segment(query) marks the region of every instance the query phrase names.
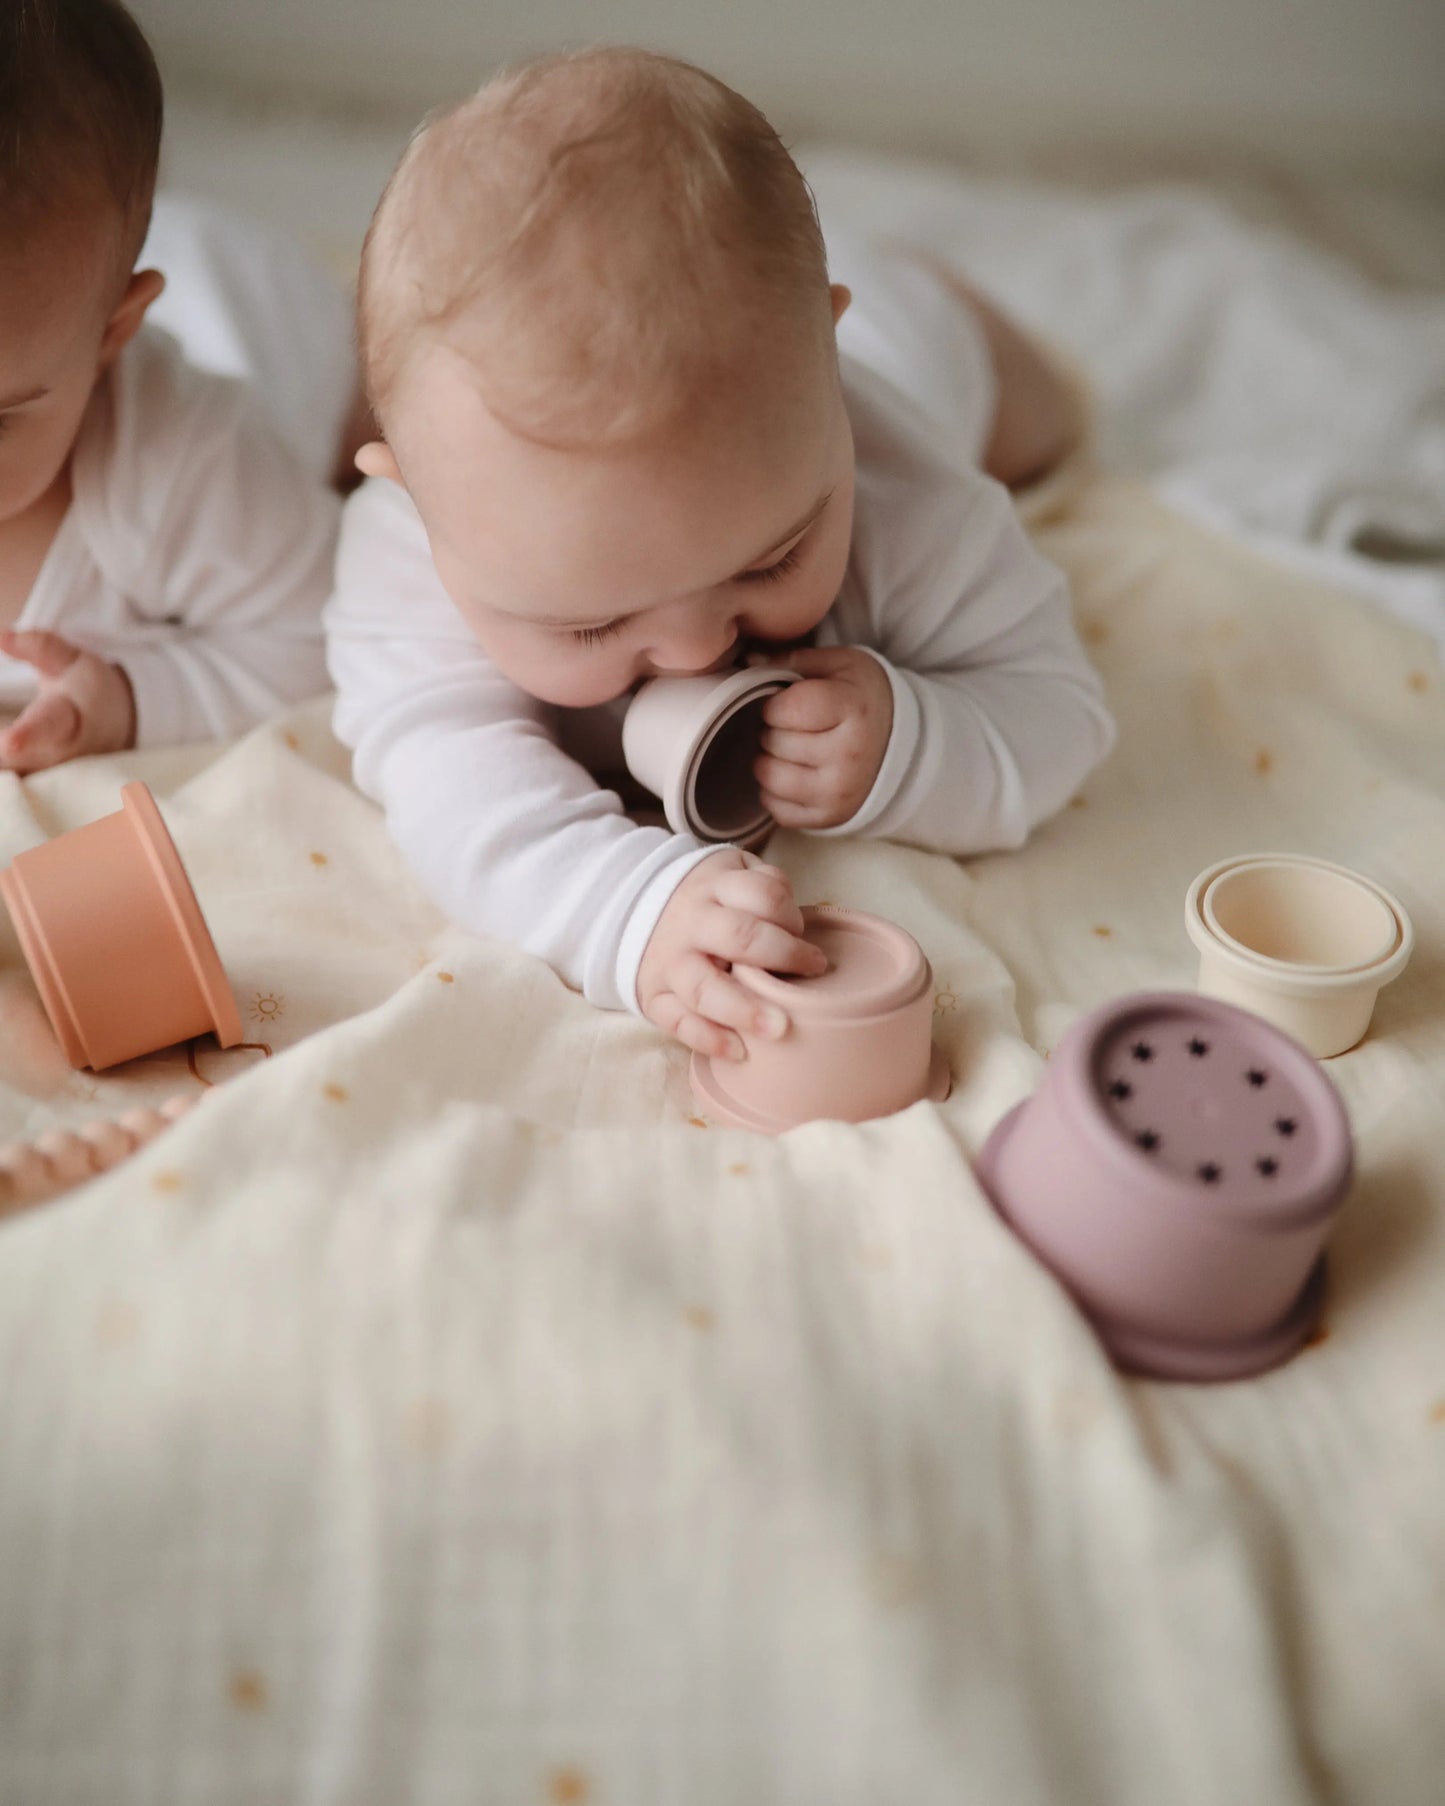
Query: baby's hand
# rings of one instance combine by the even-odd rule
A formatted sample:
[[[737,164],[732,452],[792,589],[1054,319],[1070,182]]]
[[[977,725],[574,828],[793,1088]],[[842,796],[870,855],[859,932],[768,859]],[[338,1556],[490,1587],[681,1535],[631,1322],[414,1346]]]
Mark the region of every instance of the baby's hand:
[[[803,921],[786,874],[747,853],[727,847],[699,862],[678,885],[655,925],[638,970],[637,997],[647,1019],[686,1046],[709,1056],[742,1060],[746,1052],[737,1030],[776,1039],[787,1031],[784,1012],[762,1001],[729,976],[730,965],[745,964],[769,970],[817,977],[828,967],[824,953],[801,937]]]
[[[769,697],[763,706],[762,754],[753,765],[766,806],[780,826],[803,829],[829,828],[848,822],[867,799],[881,766],[891,733],[893,712],[892,690],[886,673],[874,657],[855,647],[801,649],[775,661],[802,674],[802,679]]]
[[[7,730],[0,732],[0,767],[25,776],[79,756],[124,751],[134,743],[135,707],[130,682],[121,668],[78,648],[56,634],[43,631],[0,631],[0,651],[34,666],[40,677],[39,692]]]

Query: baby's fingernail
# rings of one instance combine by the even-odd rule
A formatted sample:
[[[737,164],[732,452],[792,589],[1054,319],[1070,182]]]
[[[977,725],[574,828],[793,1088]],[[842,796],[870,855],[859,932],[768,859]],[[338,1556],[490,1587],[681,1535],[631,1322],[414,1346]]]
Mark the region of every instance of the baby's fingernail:
[[[756,1012],[754,1020],[755,1031],[769,1039],[780,1039],[787,1033],[788,1020],[785,1014],[777,1008],[767,1007]]]

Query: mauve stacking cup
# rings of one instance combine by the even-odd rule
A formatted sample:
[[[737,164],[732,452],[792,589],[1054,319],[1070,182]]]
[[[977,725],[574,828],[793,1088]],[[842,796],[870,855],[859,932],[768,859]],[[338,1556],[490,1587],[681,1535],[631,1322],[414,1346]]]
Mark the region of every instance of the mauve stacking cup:
[[[1324,1240],[1352,1181],[1352,1147],[1345,1107],[1321,1067],[1301,1046],[1262,1019],[1222,1001],[1187,993],[1152,993],[1113,1001],[1076,1022],[1055,1050],[1037,1092],[1001,1120],[976,1161],[979,1180],[1004,1218],[1072,1293],[1121,1368],[1165,1379],[1220,1380],[1247,1376],[1281,1362],[1298,1349],[1316,1321],[1321,1301]]]

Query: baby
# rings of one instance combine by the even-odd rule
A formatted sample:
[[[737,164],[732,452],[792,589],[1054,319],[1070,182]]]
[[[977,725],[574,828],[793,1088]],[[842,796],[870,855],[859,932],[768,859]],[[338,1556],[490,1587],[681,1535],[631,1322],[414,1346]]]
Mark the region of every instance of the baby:
[[[801,975],[820,970],[786,877],[752,856],[636,824],[571,752],[601,765],[598,706],[617,704],[651,675],[712,672],[761,647],[802,677],[769,701],[757,780],[778,823],[815,834],[884,836],[956,855],[1015,846],[1064,803],[1112,743],[1113,726],[1073,628],[1064,578],[1026,542],[1007,492],[978,462],[1023,479],[1054,458],[1059,386],[1009,325],[924,261],[858,248],[855,297],[831,279],[810,190],[757,109],[699,69],[650,53],[603,48],[524,66],[427,124],[412,141],[378,206],[362,258],[360,320],[364,372],[384,438],[357,455],[369,479],[348,502],[327,629],[340,735],[419,878],[456,921],[532,949],[600,1006],[632,1007],[692,1049],[741,1059],[740,1032],[781,1035],[787,1022],[729,975],[739,962]]]
[[[283,704],[326,689],[319,613],[330,588],[340,504],[276,439],[243,386],[188,366],[173,340],[143,323],[165,282],[157,271],[135,269],[151,210],[162,122],[162,92],[152,53],[119,0],[9,0],[0,19],[0,709],[21,711],[0,737],[0,767],[26,774],[80,755],[235,734]]]

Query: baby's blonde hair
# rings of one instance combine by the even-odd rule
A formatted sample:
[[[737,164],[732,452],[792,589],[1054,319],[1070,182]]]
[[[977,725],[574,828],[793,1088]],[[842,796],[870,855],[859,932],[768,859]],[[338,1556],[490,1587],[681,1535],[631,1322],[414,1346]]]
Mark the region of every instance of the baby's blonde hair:
[[[503,73],[471,97],[431,118],[415,135],[383,194],[364,244],[359,285],[359,337],[369,396],[383,424],[403,372],[418,346],[441,340],[468,358],[487,408],[510,429],[548,446],[614,445],[659,429],[721,380],[750,333],[819,332],[830,320],[825,249],[810,190],[781,139],[756,107],[712,76],[685,62],[637,49],[597,48],[543,59]]]

